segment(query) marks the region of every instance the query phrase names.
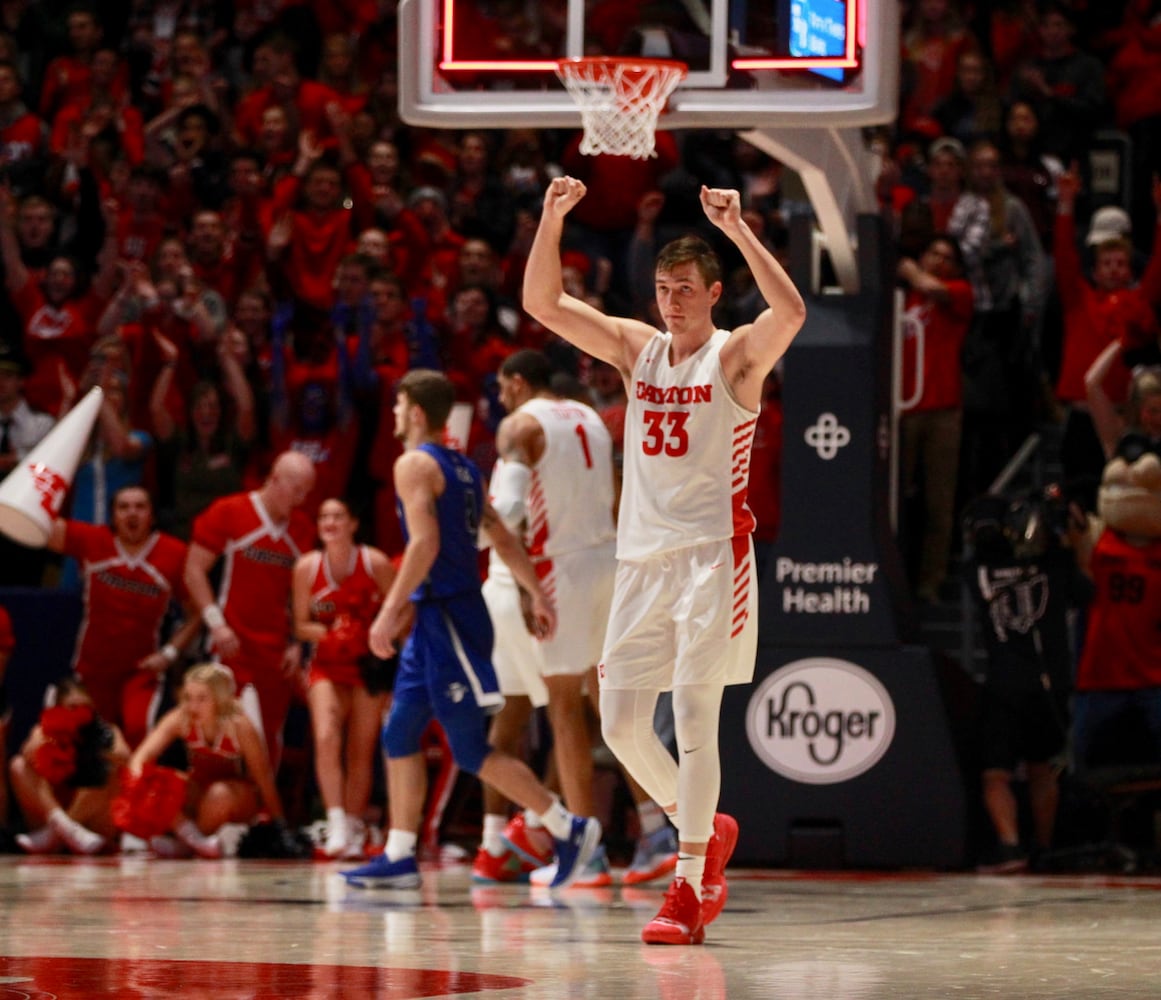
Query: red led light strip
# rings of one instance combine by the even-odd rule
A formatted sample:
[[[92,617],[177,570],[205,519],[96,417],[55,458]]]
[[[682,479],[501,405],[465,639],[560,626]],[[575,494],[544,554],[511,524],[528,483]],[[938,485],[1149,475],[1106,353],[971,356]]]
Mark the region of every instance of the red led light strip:
[[[858,48],[865,43],[865,23],[863,0],[847,0],[846,51],[841,57],[742,58],[731,60],[731,68],[738,70],[836,69],[859,68],[857,56]],[[443,0],[443,29],[442,50],[438,68],[445,71],[554,72],[557,66],[557,60],[465,60],[456,58],[453,49],[453,40],[455,36],[455,0]]]
[[[856,69],[859,65],[857,57],[858,47],[865,39],[865,23],[862,0],[847,0],[846,35],[846,50],[843,56],[819,58],[805,57],[783,58],[744,58],[732,60],[731,67],[738,70],[819,69]]]

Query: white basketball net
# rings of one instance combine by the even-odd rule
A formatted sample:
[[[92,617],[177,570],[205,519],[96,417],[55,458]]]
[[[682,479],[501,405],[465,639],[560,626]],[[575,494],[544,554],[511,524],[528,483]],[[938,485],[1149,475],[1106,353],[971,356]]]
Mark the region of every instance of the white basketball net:
[[[560,61],[557,74],[580,110],[584,132],[580,152],[586,155],[624,155],[639,159],[653,158],[657,122],[669,96],[688,73],[685,65],[671,61],[639,59],[625,60],[578,59]]]

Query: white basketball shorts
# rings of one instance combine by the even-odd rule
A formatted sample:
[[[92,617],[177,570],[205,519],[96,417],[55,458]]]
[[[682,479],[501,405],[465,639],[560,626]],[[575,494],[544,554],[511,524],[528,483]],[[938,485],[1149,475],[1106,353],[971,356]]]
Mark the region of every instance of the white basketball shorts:
[[[490,574],[483,584],[482,591],[495,632],[492,660],[501,693],[507,696],[528,696],[535,707],[547,706],[548,694],[542,678],[543,660],[539,642],[528,631],[522,615],[518,585],[508,573]]]
[[[599,672],[601,686],[615,689],[669,690],[677,686],[695,684],[739,684],[752,682],[757,648],[757,577],[750,535],[704,543],[663,553],[646,560],[620,562],[617,571],[614,601]]]

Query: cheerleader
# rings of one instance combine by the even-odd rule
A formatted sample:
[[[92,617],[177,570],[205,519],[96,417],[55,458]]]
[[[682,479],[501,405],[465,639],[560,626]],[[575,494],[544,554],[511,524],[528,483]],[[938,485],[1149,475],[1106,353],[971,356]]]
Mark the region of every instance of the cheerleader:
[[[313,644],[308,677],[308,700],[314,736],[316,778],[326,811],[326,839],[323,851],[327,857],[362,857],[365,835],[364,815],[372,789],[374,753],[393,678],[394,661],[382,661],[370,654],[367,635],[369,627],[395,575],[391,562],[381,550],[354,542],[359,523],[343,500],[331,498],[321,503],[317,520],[321,548],[303,556],[295,566],[292,597],[296,638]]]

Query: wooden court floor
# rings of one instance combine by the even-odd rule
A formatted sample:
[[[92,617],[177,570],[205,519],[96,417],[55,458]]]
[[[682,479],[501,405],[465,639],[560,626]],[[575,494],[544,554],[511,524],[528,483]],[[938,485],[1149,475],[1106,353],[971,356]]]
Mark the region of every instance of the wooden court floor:
[[[1161,998],[1161,878],[877,874],[731,870],[729,905],[700,948],[647,947],[638,942],[640,929],[659,907],[664,886],[567,891],[556,898],[522,886],[473,887],[466,864],[425,866],[423,888],[410,893],[348,889],[331,863],[255,861],[169,861],[137,856],[95,859],[0,857],[0,998],[84,1000],[91,998],[218,998],[222,1000],[467,997],[495,1000],[586,998],[618,1000],[908,1000],[912,998]]]

